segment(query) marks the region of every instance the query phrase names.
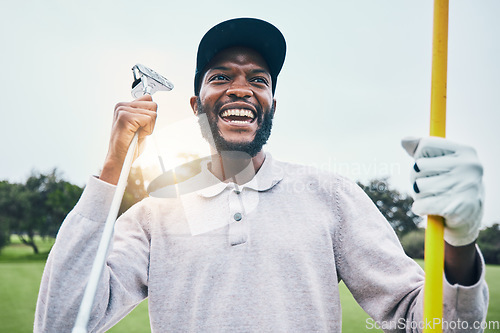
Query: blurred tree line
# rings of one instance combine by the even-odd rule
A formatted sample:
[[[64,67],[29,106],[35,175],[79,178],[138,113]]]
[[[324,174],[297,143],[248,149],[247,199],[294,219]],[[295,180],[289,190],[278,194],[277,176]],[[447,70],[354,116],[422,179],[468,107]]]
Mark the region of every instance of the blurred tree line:
[[[11,234],[17,234],[24,244],[31,246],[34,252],[39,253],[35,241],[35,235],[54,238],[64,218],[74,206],[81,195],[83,189],[62,179],[55,168],[52,172],[46,174],[35,172],[22,184],[0,181],[0,249],[8,243]],[[364,190],[388,221],[399,238],[406,253],[413,258],[424,258],[424,230],[421,226],[422,218],[414,214],[411,210],[413,199],[409,195],[390,188],[387,179],[374,179],[365,184],[358,182],[359,186]],[[492,264],[500,264],[500,227],[498,223],[481,231],[477,242],[481,249],[486,262]],[[127,187],[120,210],[120,214],[124,212],[134,204],[147,196],[142,173],[140,169],[133,168],[130,174]]]
[[[32,247],[36,255],[39,251],[35,241],[35,236],[46,237],[55,237],[65,217],[73,208],[82,194],[83,188],[65,181],[56,169],[48,173],[42,173],[33,171],[25,183],[11,183],[7,181],[0,181],[0,250],[9,243],[11,234],[16,234],[23,243]],[[147,196],[141,171],[140,169],[133,168],[130,174],[126,191],[120,209],[120,214],[137,202]]]
[[[358,182],[359,185],[371,199],[390,224],[395,231],[407,255],[413,258],[424,258],[425,229],[421,228],[422,218],[416,215],[411,211],[411,207],[413,200],[409,195],[390,188],[386,179],[375,179],[365,184]],[[477,242],[480,248],[486,263],[491,264],[500,264],[500,225],[496,223],[491,226],[481,230]]]
[[[62,179],[55,169],[46,174],[33,171],[24,184],[20,183],[11,183],[7,181],[0,181],[0,249],[8,244],[11,234],[17,234],[23,243],[32,247],[35,254],[39,252],[35,240],[36,235],[43,237],[55,237],[64,218],[76,203],[82,192],[81,188]]]

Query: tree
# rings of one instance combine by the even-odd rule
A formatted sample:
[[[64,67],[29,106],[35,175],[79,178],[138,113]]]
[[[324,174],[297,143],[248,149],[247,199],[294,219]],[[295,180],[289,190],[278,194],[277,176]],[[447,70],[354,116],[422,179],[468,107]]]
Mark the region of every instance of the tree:
[[[417,230],[422,218],[418,216],[411,211],[411,207],[413,200],[409,195],[403,194],[396,190],[389,187],[387,179],[383,178],[384,179],[372,179],[366,186],[358,181],[358,184],[372,200],[380,211],[388,221],[400,239],[409,232]]]
[[[425,229],[419,227],[419,229],[411,231],[402,236],[400,240],[404,250],[407,255],[412,258],[417,259],[424,259],[425,237]]]
[[[35,253],[39,252],[35,242],[35,235],[39,235],[43,237],[50,236],[55,236],[65,216],[76,203],[82,192],[82,189],[63,180],[58,174],[56,168],[49,173],[45,174],[35,172],[28,178],[25,184],[17,184],[11,192],[9,217],[10,217],[10,228],[12,233],[17,233],[23,243],[32,247]]]
[[[6,181],[0,181],[0,250],[9,243],[10,237],[10,218],[8,212],[10,209],[10,200],[12,188],[12,184]]]
[[[61,179],[56,179],[54,183],[52,183],[52,188],[47,193],[45,204],[46,205],[47,213],[44,223],[39,228],[40,235],[45,236],[55,237],[59,229],[61,224],[66,216],[75,205],[82,193],[83,189],[78,186],[65,181]]]
[[[485,229],[480,232],[478,237],[477,242],[480,248],[486,263],[491,264],[500,264],[500,223],[496,223],[491,226]]]
[[[480,248],[483,255],[484,259],[487,264],[500,264],[500,224],[497,223],[480,231],[477,241],[476,241]],[[419,229],[416,231],[412,231],[404,235],[401,239],[401,243],[407,255],[413,258],[424,258],[424,253],[425,233],[424,229]]]
[[[9,242],[11,233],[12,233],[19,221],[23,220],[29,208],[29,203],[26,191],[24,189],[24,184],[10,183],[6,181],[2,181],[0,187],[0,222],[3,235],[1,236],[3,239],[1,246],[5,246]]]
[[[131,170],[127,182],[127,186],[125,190],[124,195],[122,199],[119,211],[119,215],[123,214],[127,210],[133,205],[138,202],[147,197],[148,197],[148,193],[147,193],[144,185],[144,181],[142,173],[142,169],[138,167],[131,168]]]

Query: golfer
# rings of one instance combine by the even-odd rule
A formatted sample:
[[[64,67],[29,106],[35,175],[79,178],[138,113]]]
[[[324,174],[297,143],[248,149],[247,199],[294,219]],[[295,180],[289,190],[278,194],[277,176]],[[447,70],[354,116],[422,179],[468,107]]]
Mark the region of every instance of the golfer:
[[[135,205],[117,220],[112,244],[98,288],[88,328],[93,332],[106,331],[148,297],[151,329],[155,332],[340,332],[342,327],[338,284],[343,281],[363,309],[387,331],[420,331],[422,327],[424,272],[413,260],[406,256],[393,230],[368,197],[356,184],[338,175],[276,160],[262,149],[270,135],[277,104],[274,97],[278,76],[285,60],[286,42],[280,31],[269,23],[258,19],[240,18],[220,23],[208,31],[199,43],[191,107],[213,152],[212,158],[201,165],[201,172],[192,178],[201,186],[178,197],[169,197],[161,187],[150,197]],[[484,261],[475,243],[480,227],[483,202],[482,167],[473,149],[438,138],[403,139],[403,146],[415,159],[412,174],[415,200],[413,208],[416,213],[444,216],[446,240],[443,321],[468,323],[472,332],[474,323],[485,319],[489,295],[484,278]],[[70,332],[74,323],[129,143],[137,130],[141,140],[153,131],[157,107],[149,95],[132,101],[117,104],[108,152],[100,177],[90,177],[81,198],[62,225],[45,267],[38,300],[34,328],[35,332]]]

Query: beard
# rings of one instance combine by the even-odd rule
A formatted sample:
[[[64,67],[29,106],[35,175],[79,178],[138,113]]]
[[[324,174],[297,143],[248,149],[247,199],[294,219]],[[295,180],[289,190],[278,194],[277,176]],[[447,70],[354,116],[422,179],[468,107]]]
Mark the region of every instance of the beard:
[[[218,114],[219,113],[208,114],[199,97],[197,98],[198,110],[198,121],[203,138],[210,144],[214,146],[218,152],[228,151],[235,152],[242,152],[254,157],[262,150],[262,148],[267,142],[271,133],[274,110],[274,104],[267,112],[263,112],[262,108],[255,106],[257,111],[256,120],[259,124],[252,142],[229,142],[222,136],[217,125],[220,120]],[[205,115],[208,121],[208,126],[202,121],[200,115]],[[216,104],[214,110],[220,109]]]

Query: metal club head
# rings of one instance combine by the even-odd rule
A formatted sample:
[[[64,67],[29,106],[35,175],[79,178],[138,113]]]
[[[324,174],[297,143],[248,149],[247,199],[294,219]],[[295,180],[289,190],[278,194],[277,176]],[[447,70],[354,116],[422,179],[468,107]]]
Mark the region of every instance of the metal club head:
[[[153,95],[157,91],[169,91],[173,89],[173,84],[167,79],[153,70],[145,66],[140,64],[136,64],[132,69],[134,77],[134,81],[132,85],[132,96],[135,98],[148,94]]]

